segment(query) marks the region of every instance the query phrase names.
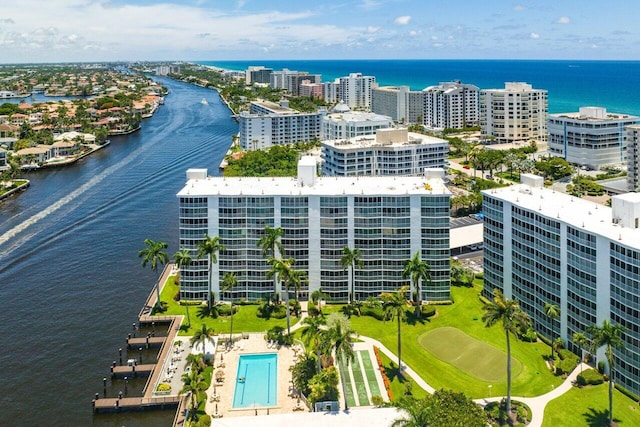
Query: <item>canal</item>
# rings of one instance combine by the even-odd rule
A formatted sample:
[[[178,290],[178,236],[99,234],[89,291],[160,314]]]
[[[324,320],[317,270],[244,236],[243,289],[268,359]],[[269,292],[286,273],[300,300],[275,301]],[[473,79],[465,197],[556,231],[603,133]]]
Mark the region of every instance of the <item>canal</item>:
[[[145,238],[169,242],[169,255],[178,250],[178,202],[175,195],[185,183],[185,171],[189,168],[206,168],[214,175],[238,128],[229,110],[214,91],[158,77],[171,92],[153,117],[144,121],[140,132],[128,136],[112,137],[110,146],[70,167],[27,173],[32,185],[26,192],[0,203],[0,335],[0,425],[41,425],[154,426],[170,425],[174,411],[165,411],[93,416],[90,403],[95,392],[103,393],[103,377],[108,377],[110,363],[118,358],[118,348],[126,349],[125,338],[155,281],[155,276],[150,269],[143,269],[137,256]],[[107,393],[114,396],[125,387],[123,382],[108,380]],[[142,389],[144,380],[129,383],[129,393]],[[156,356],[151,350],[143,356],[150,361]],[[202,97],[208,99],[208,106],[201,103]]]

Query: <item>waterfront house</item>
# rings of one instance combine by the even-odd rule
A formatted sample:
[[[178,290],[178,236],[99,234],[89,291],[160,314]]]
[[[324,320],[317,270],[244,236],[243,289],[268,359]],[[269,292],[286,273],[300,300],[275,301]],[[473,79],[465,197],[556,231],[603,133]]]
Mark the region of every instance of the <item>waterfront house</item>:
[[[5,170],[8,169],[7,158],[7,151],[1,148],[0,149],[0,172]]]
[[[38,164],[45,162],[52,157],[52,153],[53,149],[51,145],[39,145],[35,147],[30,147],[19,150],[16,154],[24,159],[22,163],[23,164],[37,163]]]

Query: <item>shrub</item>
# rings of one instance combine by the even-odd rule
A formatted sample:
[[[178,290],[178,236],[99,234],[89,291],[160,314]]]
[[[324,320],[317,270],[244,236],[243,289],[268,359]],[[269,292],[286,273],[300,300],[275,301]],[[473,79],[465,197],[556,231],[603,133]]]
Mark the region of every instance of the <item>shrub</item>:
[[[156,391],[170,391],[171,389],[171,385],[167,383],[161,383],[156,387]]]
[[[525,331],[519,335],[519,337],[522,341],[529,342],[534,342],[537,340],[538,336],[534,329],[530,327]]]
[[[373,348],[374,352],[380,371],[383,381],[389,400],[393,400],[393,395],[392,393],[389,379],[387,375],[380,356],[378,347],[374,346]]]
[[[320,315],[321,314],[318,308],[310,304],[308,307],[307,312],[308,310],[308,315],[311,317],[316,317]]]
[[[218,304],[217,307],[218,313],[219,315],[228,316],[231,314],[231,305],[229,304]],[[233,312],[234,314],[238,312],[239,308],[234,306],[233,308]]]
[[[384,401],[382,397],[378,395],[374,395],[371,397],[371,401],[374,406],[379,407],[383,405],[384,403]]]
[[[577,376],[577,381],[580,386],[591,385],[598,385],[603,383],[604,379],[602,375],[597,370],[593,369],[587,369]]]
[[[174,301],[179,302],[180,300],[180,293],[179,291],[177,292],[176,293],[173,298]]]
[[[577,358],[579,361],[579,357],[574,354],[574,353],[567,349],[559,349],[557,352],[558,355],[561,360],[563,360],[569,358]]]
[[[605,365],[604,361],[599,361],[597,365],[598,372],[601,374],[604,374],[605,370]]]
[[[576,367],[579,361],[578,357],[574,355],[574,357],[567,357],[561,360],[555,365],[556,369],[556,375],[567,374],[573,371]]]
[[[205,414],[199,416],[197,424],[197,427],[207,427],[211,426],[211,418],[209,415]]]
[[[614,387],[626,396],[636,402],[640,402],[640,396],[637,395],[632,392],[619,384],[620,383],[616,383],[615,382]]]
[[[381,321],[385,320],[385,315],[382,309],[375,307],[370,307],[364,306],[361,310],[361,314],[364,316],[369,316],[376,319]]]
[[[421,312],[422,316],[427,317],[431,317],[436,314],[436,308],[432,305],[422,305],[421,310]]]

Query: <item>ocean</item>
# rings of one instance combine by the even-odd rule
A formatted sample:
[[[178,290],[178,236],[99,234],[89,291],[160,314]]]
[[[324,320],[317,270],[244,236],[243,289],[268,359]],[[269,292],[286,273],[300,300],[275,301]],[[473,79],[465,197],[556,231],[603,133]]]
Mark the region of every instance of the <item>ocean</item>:
[[[440,82],[456,80],[475,85],[482,89],[504,88],[504,83],[515,81],[531,83],[535,89],[547,89],[549,97],[549,113],[576,112],[580,106],[602,106],[610,112],[640,115],[640,61],[508,60],[273,60],[269,61],[194,61],[199,64],[219,67],[231,70],[243,70],[252,65],[260,65],[277,70],[285,68],[322,75],[322,81],[329,81],[355,72],[375,76],[378,83],[383,86],[408,85],[413,90],[420,90]]]

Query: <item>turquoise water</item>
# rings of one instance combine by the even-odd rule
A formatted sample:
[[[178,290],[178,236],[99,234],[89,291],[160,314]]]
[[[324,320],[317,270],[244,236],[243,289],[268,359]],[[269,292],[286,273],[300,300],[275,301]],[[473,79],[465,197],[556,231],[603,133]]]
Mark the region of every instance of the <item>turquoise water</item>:
[[[286,68],[322,75],[322,81],[331,81],[338,77],[354,72],[375,76],[379,85],[408,85],[414,90],[420,90],[443,81],[458,80],[478,86],[482,89],[503,88],[506,81],[522,81],[532,84],[534,88],[549,90],[549,113],[556,113],[577,111],[580,106],[601,106],[612,112],[640,115],[640,61],[571,61],[549,60],[293,60],[259,61],[196,61],[201,64],[211,65],[234,70],[244,70],[250,65],[261,65],[278,70]]]
[[[277,353],[267,353],[263,354],[241,355],[238,366],[233,403],[233,408],[247,408],[273,406],[277,404]]]

